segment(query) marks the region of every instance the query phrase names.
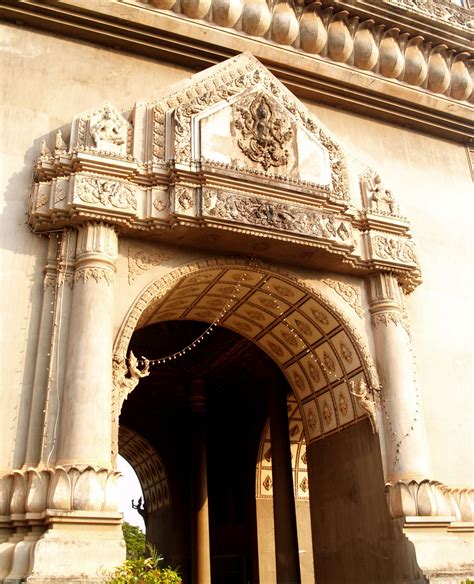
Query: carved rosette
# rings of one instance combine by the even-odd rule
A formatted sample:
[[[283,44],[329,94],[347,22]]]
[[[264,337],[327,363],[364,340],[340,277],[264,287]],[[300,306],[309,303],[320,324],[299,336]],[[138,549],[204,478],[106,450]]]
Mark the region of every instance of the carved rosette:
[[[414,481],[400,481],[386,483],[385,492],[390,513],[393,518],[412,516],[449,518],[450,520],[472,522],[474,515],[474,488],[453,489],[437,481],[429,480],[424,480],[420,482]]]

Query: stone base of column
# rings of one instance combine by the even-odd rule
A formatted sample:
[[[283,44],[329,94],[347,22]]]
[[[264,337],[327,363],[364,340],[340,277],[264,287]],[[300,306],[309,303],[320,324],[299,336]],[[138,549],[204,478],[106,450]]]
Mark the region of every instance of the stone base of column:
[[[407,517],[423,517],[427,519],[431,517],[435,518],[440,517],[453,521],[459,521],[470,522],[474,521],[474,488],[451,488],[437,481],[427,480],[420,481],[410,480],[391,482],[387,483],[385,489],[389,511],[392,518]]]
[[[474,523],[449,521],[449,518],[419,517],[407,517],[398,519],[405,535],[415,547],[417,562],[431,584],[447,584],[466,581],[474,577],[474,563],[472,553],[474,546]]]
[[[105,575],[111,572],[126,559],[126,550],[121,527],[122,513],[109,512],[69,511],[47,510],[40,514],[27,514],[26,518],[30,524],[36,522],[44,524],[39,534],[33,530],[18,543],[13,551],[10,571],[3,584],[18,584],[25,581],[29,583],[80,583],[103,582]]]

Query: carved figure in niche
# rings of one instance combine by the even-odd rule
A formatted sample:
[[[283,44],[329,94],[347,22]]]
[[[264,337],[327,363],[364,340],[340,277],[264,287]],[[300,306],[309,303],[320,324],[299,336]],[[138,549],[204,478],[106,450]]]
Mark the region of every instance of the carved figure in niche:
[[[149,376],[149,360],[143,357],[141,358],[144,364],[141,370],[138,365],[138,360],[132,351],[128,360],[130,365],[128,367],[124,358],[120,359],[114,358],[113,367],[113,384],[118,389],[120,397],[120,406],[139,382],[141,378]]]
[[[380,177],[377,173],[365,179],[366,193],[368,201],[370,206],[370,210],[374,212],[393,215],[399,215],[399,208],[390,190],[384,186]]]
[[[376,407],[375,403],[373,399],[370,395],[367,385],[363,378],[360,378],[358,385],[358,391],[355,390],[355,385],[353,381],[350,382],[350,393],[356,397],[361,408],[368,414],[372,429],[373,434],[377,433],[376,411]]]
[[[253,161],[261,164],[266,171],[271,167],[279,167],[288,163],[289,153],[285,147],[290,141],[293,136],[293,131],[291,127],[285,124],[285,120],[273,111],[273,104],[265,95],[259,94],[254,98],[249,107],[238,107],[237,112],[241,117],[235,121],[235,128],[240,131],[242,138],[238,139],[238,145],[244,154]]]
[[[136,510],[141,516],[145,522],[145,526],[147,526],[148,520],[148,512],[145,500],[142,500],[142,497],[140,497],[137,502],[136,505],[133,499],[132,500],[132,508]]]
[[[110,150],[112,145],[112,150],[115,152],[121,151],[120,147],[126,143],[127,128],[125,121],[110,108],[105,106],[101,115],[94,117],[90,132],[95,147],[104,150]]]

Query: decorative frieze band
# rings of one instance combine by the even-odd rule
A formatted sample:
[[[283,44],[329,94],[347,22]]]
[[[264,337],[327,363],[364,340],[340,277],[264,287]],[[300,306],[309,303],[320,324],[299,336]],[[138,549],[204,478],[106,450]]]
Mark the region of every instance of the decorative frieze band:
[[[116,512],[119,506],[117,487],[117,482],[120,476],[119,472],[105,468],[71,466],[65,467],[58,466],[41,469],[28,469],[24,471],[16,470],[0,478],[0,515],[4,516],[15,515],[22,515],[26,513],[41,513],[48,509],[55,509],[65,511],[105,511]]]
[[[85,283],[93,279],[96,283],[100,283],[103,279],[108,285],[112,285],[115,281],[115,274],[113,270],[107,268],[87,267],[83,267],[76,270],[74,276],[74,283],[81,281]]]
[[[334,241],[350,249],[354,248],[354,243],[351,223],[341,219],[332,214],[315,211],[309,208],[277,202],[259,197],[246,196],[235,192],[219,191],[215,189],[204,189],[203,196],[203,215],[247,224],[290,232]]]

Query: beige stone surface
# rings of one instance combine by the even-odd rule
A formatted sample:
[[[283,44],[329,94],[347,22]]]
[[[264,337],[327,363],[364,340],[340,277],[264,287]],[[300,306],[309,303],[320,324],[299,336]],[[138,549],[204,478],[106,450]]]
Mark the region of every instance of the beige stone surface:
[[[434,476],[441,481],[454,486],[472,485],[474,479],[472,462],[474,458],[472,427],[473,408],[472,377],[472,198],[473,188],[466,147],[397,127],[312,104],[307,105],[356,154],[371,161],[380,171],[396,195],[403,215],[409,216],[417,243],[424,283],[406,299],[412,334],[412,340],[417,373],[417,383],[422,398]]]
[[[192,72],[185,69],[13,26],[2,26],[0,76],[4,81],[0,119],[2,168],[0,187],[2,215],[2,336],[2,387],[0,417],[0,473],[25,463],[30,405],[33,400],[37,346],[48,312],[49,292],[43,296],[43,271],[48,253],[48,240],[29,233],[25,215],[33,168],[42,140],[53,141],[57,129],[62,128],[67,141],[71,118],[109,102],[120,111],[130,108],[137,99],[154,99],[169,85],[182,80]],[[415,362],[416,379],[406,383],[408,408],[417,390],[425,416],[432,478],[454,487],[472,484],[472,382],[471,279],[472,183],[465,147],[313,103],[306,104],[349,149],[352,166],[356,157],[382,175],[384,187],[394,194],[403,214],[409,217],[418,246],[423,282],[405,301]],[[75,306],[89,316],[81,323],[80,314],[63,321],[57,342],[64,347],[69,334],[69,358],[75,365],[68,390],[78,405],[65,410],[76,427],[63,414],[61,432],[65,438],[58,453],[63,464],[90,463],[107,466],[110,434],[109,420],[95,427],[93,414],[75,390],[84,386],[75,352],[84,349],[88,341],[75,332],[91,334],[102,322],[104,333],[103,360],[112,343],[129,342],[121,327],[130,322],[130,309],[157,282],[186,284],[192,270],[210,270],[203,260],[215,257],[215,252],[173,247],[170,239],[164,246],[127,238],[119,238],[115,297],[106,280],[91,272],[93,291],[82,296]],[[363,278],[320,272],[316,259],[313,267],[292,269],[288,264],[251,272],[254,286],[264,274],[274,292],[285,282],[274,275],[279,271],[291,273],[286,282],[293,298],[304,298],[301,282],[323,297],[357,334],[364,330],[358,349],[383,345],[371,329]],[[48,497],[62,509],[88,509],[105,510],[111,502],[103,495],[97,475],[112,472],[72,468],[71,475],[80,476],[74,488],[54,490],[61,479],[67,484],[67,471],[56,473]],[[345,355],[347,373],[356,364],[344,338],[345,330],[329,335],[339,322],[332,316],[322,314],[328,340],[318,357],[330,364],[337,354],[340,364],[329,366],[335,379]],[[331,393],[345,400],[343,383],[304,405],[306,427],[319,407],[323,413],[321,421],[327,432],[337,431]],[[273,318],[273,337],[259,341],[263,349],[280,357],[296,355],[303,338],[289,339],[285,324]],[[58,411],[48,404],[45,442],[53,458],[57,455]],[[307,305],[293,315],[301,321],[325,310],[308,294]],[[421,566],[435,564],[436,549],[420,536]],[[301,359],[287,375],[293,384],[310,375],[310,364]],[[79,412],[84,419],[92,461],[67,429],[81,435]],[[379,466],[378,438],[371,436],[366,426],[360,442],[368,445]],[[42,479],[27,506],[41,508],[47,490]],[[22,494],[36,475],[15,475],[17,492]],[[55,378],[60,369],[49,371],[52,403],[60,397]],[[387,511],[382,512],[381,493],[374,479],[372,484],[380,515],[385,521]],[[29,544],[18,546],[18,573],[25,571],[23,554]],[[238,331],[243,319],[237,314],[229,318],[228,327]],[[104,417],[109,388],[105,388],[97,412]],[[110,535],[111,547],[119,560],[120,536]],[[110,373],[110,363],[96,376],[97,388],[107,385],[101,375]],[[324,430],[312,425],[308,442],[316,442]],[[341,482],[344,504],[334,501],[335,509],[352,505]],[[47,557],[56,550],[55,542],[39,545]],[[365,414],[351,401],[351,421]],[[268,571],[273,572],[270,548],[263,550]],[[100,135],[102,116],[96,113],[91,123]],[[222,260],[211,276],[217,283],[226,261]],[[92,362],[83,368],[92,377],[101,364]],[[349,472],[362,481],[366,460],[356,473],[348,463]],[[102,299],[106,305],[97,317],[88,307],[99,304]],[[90,248],[98,262],[103,262],[104,249]],[[330,494],[330,473],[318,480]],[[403,411],[407,434],[411,432],[409,411]],[[207,149],[211,156],[220,149],[219,139]],[[85,275],[72,300],[87,288]],[[207,131],[214,135],[213,124],[223,121],[217,117],[208,123]],[[155,322],[166,308],[155,303]],[[306,399],[308,389],[302,380],[299,397]],[[361,433],[362,424],[348,426],[350,433]],[[365,355],[366,364],[357,363],[370,372],[371,356]],[[396,329],[398,342],[407,337],[400,326]],[[39,415],[32,426],[35,436],[41,426]],[[343,467],[342,446],[334,448]],[[357,250],[375,243],[367,237]],[[299,138],[298,148],[306,151],[305,139]],[[49,257],[54,263],[55,247],[49,246]],[[390,451],[380,435],[382,453]],[[428,460],[423,461],[422,475],[428,472]],[[250,338],[256,333],[248,324],[246,333]],[[464,561],[467,544],[457,557]],[[24,513],[21,503],[11,512]],[[409,359],[407,344],[403,345],[405,360]],[[67,314],[71,297],[64,300]],[[357,180],[350,188],[357,193]],[[192,202],[187,217],[195,211]],[[411,366],[402,372],[411,375]],[[40,347],[48,350],[44,339]]]
[[[2,372],[9,371],[8,375],[2,374],[2,407],[0,413],[0,427],[5,428],[0,445],[0,470],[22,464],[27,438],[25,434],[34,373],[34,366],[43,284],[42,272],[47,252],[47,238],[40,239],[29,233],[25,221],[27,198],[33,163],[38,154],[41,140],[46,139],[54,143],[55,130],[69,125],[73,116],[86,109],[110,101],[120,108],[129,108],[138,95],[151,98],[159,93],[164,87],[190,75],[184,69],[122,54],[118,51],[106,50],[84,43],[79,43],[23,28],[2,24],[0,45],[2,89],[0,110],[2,131],[0,139],[1,165],[0,184],[2,216],[1,242],[2,250]],[[22,435],[16,436],[18,426]]]

